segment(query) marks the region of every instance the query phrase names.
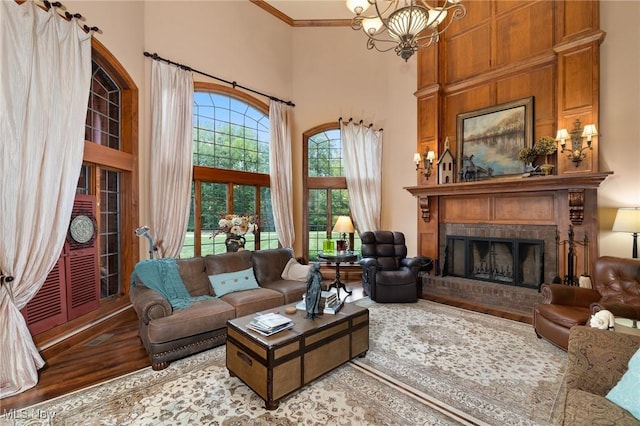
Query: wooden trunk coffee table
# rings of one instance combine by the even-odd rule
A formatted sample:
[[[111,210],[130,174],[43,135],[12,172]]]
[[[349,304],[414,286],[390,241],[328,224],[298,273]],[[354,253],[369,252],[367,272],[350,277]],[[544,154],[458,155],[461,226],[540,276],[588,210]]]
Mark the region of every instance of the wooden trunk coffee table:
[[[294,314],[289,315],[284,313],[285,305],[276,311],[281,314],[291,318],[294,323],[294,327],[267,337],[245,327],[256,315],[250,315],[230,320],[227,324],[226,365],[231,376],[237,376],[263,399],[267,410],[273,410],[277,408],[281,399],[324,374],[358,356],[365,356],[368,349],[369,325],[368,309],[352,304],[345,304],[337,314],[324,314],[312,320],[305,318],[307,312],[299,310]]]

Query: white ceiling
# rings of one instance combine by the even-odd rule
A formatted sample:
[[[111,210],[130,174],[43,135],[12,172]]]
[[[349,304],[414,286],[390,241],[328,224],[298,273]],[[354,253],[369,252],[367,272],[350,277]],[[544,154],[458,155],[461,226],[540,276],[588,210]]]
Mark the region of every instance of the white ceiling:
[[[347,9],[345,0],[265,0],[269,4],[294,20],[321,20],[344,19],[351,19],[354,15]]]

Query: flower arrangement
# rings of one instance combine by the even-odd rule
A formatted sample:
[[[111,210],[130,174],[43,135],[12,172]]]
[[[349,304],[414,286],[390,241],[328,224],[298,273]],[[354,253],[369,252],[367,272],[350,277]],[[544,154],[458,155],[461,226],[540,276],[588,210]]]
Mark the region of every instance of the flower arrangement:
[[[526,164],[533,162],[538,156],[538,154],[533,148],[523,147],[518,153],[518,160]]]
[[[253,215],[246,215],[224,214],[218,223],[218,230],[215,231],[212,237],[220,233],[224,233],[229,235],[242,236],[249,232],[254,233],[258,228],[255,216]]]
[[[557,142],[553,137],[549,136],[544,136],[538,139],[534,145],[534,149],[538,155],[549,155],[555,153],[557,150]]]
[[[544,136],[539,139],[535,143],[533,148],[538,155],[545,155],[545,163],[548,163],[548,156],[556,152],[558,148],[556,140],[552,137],[548,136]]]

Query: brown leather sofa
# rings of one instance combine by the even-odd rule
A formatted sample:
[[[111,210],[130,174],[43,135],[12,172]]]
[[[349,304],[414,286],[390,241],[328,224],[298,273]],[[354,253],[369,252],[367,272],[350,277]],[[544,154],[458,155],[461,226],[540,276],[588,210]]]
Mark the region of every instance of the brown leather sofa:
[[[606,399],[606,395],[618,382],[627,369],[630,359],[640,346],[640,336],[624,334],[612,331],[595,329],[587,326],[576,326],[570,330],[566,371],[563,385],[555,405],[553,423],[557,425],[597,425],[640,426],[640,422],[629,412]]]
[[[384,231],[368,231],[361,234],[361,258],[360,263],[363,269],[363,289],[370,299],[382,303],[399,303],[416,302],[418,297],[418,274],[420,267],[420,262],[415,258],[407,258],[407,249],[404,234],[400,232]]]
[[[218,274],[245,270],[253,267],[255,276],[260,288],[233,292],[218,297],[196,302],[184,309],[174,310],[166,298],[137,279],[136,285],[131,288],[130,298],[139,319],[139,335],[150,357],[153,369],[158,370],[166,368],[170,362],[225,343],[227,320],[301,300],[306,290],[306,282],[301,281],[283,280],[281,274],[286,264],[294,256],[288,248],[256,251],[244,251],[176,260],[180,276],[191,297],[207,295],[215,296],[208,276]]]
[[[533,308],[533,325],[537,335],[544,338],[565,350],[568,348],[569,332],[573,326],[587,324],[591,315],[600,310],[609,310],[615,316],[636,319],[640,319],[640,260],[634,259],[605,256],[597,259],[594,265],[592,280],[593,289],[583,288],[558,284],[542,284],[541,289],[544,300]]]

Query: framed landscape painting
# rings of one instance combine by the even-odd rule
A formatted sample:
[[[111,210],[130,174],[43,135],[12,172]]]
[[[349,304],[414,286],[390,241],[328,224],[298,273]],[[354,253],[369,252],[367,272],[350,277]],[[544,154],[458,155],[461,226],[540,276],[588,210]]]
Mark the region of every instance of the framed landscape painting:
[[[518,159],[518,153],[523,147],[533,147],[533,96],[457,115],[457,159],[458,181],[463,182],[488,178],[522,174],[524,165]]]

